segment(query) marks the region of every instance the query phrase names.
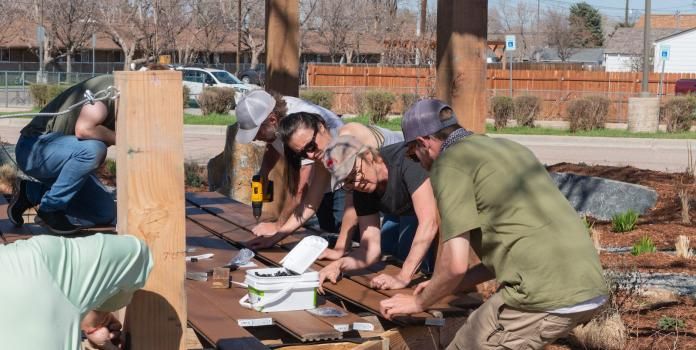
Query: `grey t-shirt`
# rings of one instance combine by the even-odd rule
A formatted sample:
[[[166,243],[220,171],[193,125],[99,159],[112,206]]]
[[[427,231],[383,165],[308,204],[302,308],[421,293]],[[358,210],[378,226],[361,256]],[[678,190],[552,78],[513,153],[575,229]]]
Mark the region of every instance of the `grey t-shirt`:
[[[382,212],[386,214],[401,216],[410,215],[414,215],[413,205],[411,196],[429,177],[428,172],[418,163],[406,157],[406,144],[402,142],[384,147],[380,150],[380,154],[388,169],[388,180],[386,189],[384,193],[367,193],[356,191],[353,192],[354,207],[358,216],[364,216]]]

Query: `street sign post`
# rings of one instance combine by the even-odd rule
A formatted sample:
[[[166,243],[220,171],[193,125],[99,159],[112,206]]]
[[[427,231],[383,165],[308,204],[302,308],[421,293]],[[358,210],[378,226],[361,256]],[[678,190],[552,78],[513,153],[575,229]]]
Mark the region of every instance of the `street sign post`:
[[[660,96],[665,94],[664,89],[664,82],[663,84],[664,78],[665,64],[670,58],[670,46],[668,45],[660,45],[659,50],[659,55],[662,65],[661,72],[660,76],[659,89],[658,93]]]
[[[505,35],[505,51],[508,52],[509,70],[510,68],[509,79],[509,83],[510,97],[513,98],[513,80],[512,75],[513,77],[512,69],[513,71],[512,62],[512,52],[516,50],[516,35]]]

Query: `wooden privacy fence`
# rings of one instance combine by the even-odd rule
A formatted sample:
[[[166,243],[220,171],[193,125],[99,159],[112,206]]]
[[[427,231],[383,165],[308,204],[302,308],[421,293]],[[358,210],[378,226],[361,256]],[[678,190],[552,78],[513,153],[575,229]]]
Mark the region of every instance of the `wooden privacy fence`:
[[[543,98],[542,114],[540,119],[549,120],[564,120],[567,102],[590,95],[600,95],[610,98],[612,102],[608,122],[626,122],[628,98],[640,95],[642,74],[635,72],[599,72],[571,70],[513,70],[512,79],[512,96],[533,95]],[[399,96],[403,94],[417,94],[421,96],[433,96],[435,83],[435,67],[358,66],[309,64],[307,71],[307,88],[334,91],[334,110],[339,113],[358,113],[355,103],[356,96],[368,90],[387,90]],[[505,69],[488,69],[487,74],[487,86],[490,96],[510,94],[510,72]],[[677,80],[685,78],[696,79],[696,73],[665,73],[663,79],[664,102],[674,94],[674,86]],[[649,79],[649,88],[652,94],[658,94],[660,73],[651,73]],[[392,113],[401,113],[403,109],[401,98],[397,98],[397,102],[393,105]]]

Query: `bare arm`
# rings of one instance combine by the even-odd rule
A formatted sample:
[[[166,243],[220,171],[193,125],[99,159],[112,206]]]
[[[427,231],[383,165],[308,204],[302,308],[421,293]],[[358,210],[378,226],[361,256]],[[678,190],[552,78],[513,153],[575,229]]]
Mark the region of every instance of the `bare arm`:
[[[281,227],[277,233],[284,238],[299,228],[314,215],[320,204],[324,194],[330,182],[330,175],[320,162],[313,163],[313,176],[308,190],[300,205],[296,208],[294,212]]]
[[[278,220],[279,226],[286,222],[297,208],[302,202],[313,168],[313,164],[305,165],[300,167],[300,174],[298,188],[298,193],[294,194],[288,193],[282,210],[279,216]]]
[[[337,260],[329,264],[320,271],[319,276],[320,292],[323,292],[322,284],[326,279],[335,284],[342,272],[363,269],[379,261],[381,254],[380,220],[378,214],[363,216],[358,217],[359,226],[361,231],[361,235],[360,248],[353,251],[348,255]]]
[[[351,238],[350,234],[358,223],[358,218],[353,203],[353,196],[351,192],[347,192],[345,198],[344,212],[343,214],[341,227],[337,241],[333,249],[326,249],[322,255],[321,259],[335,260],[339,259],[343,256],[350,245]]]
[[[102,102],[98,101],[93,104],[86,104],[82,107],[75,126],[75,135],[78,139],[89,140],[98,140],[102,141],[108,146],[115,145],[115,132],[104,126],[102,124],[106,119],[108,115],[107,106]]]

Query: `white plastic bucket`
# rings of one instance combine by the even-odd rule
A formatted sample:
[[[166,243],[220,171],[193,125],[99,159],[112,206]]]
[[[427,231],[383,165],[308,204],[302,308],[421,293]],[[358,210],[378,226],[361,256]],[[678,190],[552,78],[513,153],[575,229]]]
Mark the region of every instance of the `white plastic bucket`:
[[[262,269],[252,269],[246,271],[245,282],[248,286],[248,294],[243,297],[239,302],[242,306],[259,311],[264,312],[290,311],[311,309],[316,308],[317,300],[316,288],[319,286],[317,271],[308,271],[300,275],[264,277],[259,276],[255,273],[271,275],[281,271],[288,272],[283,268],[264,268]]]

